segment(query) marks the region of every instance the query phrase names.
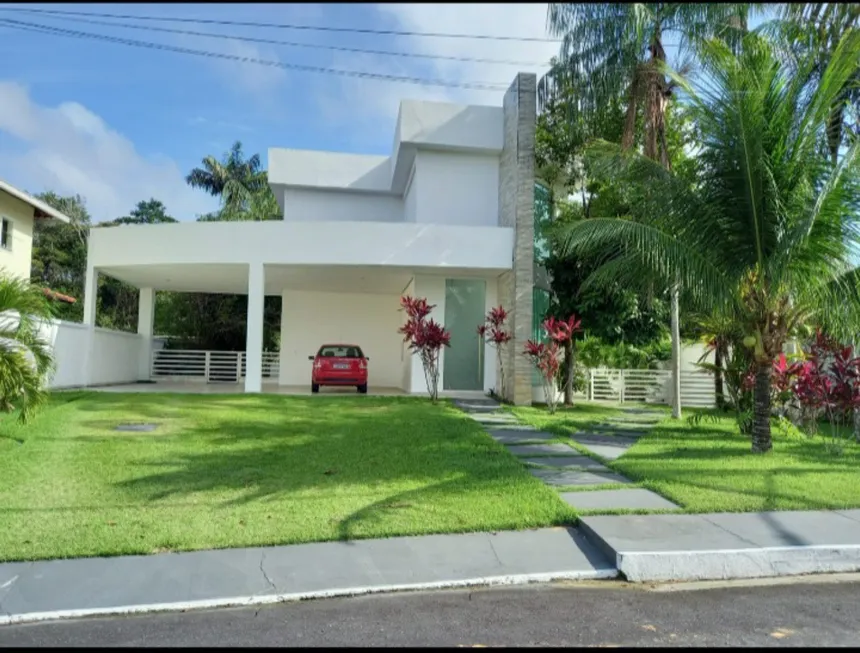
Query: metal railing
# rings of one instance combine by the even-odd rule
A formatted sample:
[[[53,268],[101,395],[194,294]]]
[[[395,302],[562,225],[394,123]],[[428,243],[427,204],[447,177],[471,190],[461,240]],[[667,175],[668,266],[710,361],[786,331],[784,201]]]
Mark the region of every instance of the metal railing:
[[[183,350],[164,349],[153,352],[151,374],[152,379],[201,381],[208,383],[238,383],[244,380],[246,373],[246,353],[241,351]],[[263,352],[262,361],[262,375],[264,379],[277,379],[279,375],[279,352]]]

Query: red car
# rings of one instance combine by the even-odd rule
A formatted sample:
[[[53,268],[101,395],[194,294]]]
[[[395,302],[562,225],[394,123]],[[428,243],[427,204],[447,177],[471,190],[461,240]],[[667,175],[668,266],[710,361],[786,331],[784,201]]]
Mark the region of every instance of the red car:
[[[367,394],[368,363],[369,358],[364,355],[360,347],[349,344],[326,344],[321,346],[319,350],[315,356],[309,356],[309,360],[313,361],[311,385],[312,393],[318,393],[320,386],[356,386],[359,393]]]

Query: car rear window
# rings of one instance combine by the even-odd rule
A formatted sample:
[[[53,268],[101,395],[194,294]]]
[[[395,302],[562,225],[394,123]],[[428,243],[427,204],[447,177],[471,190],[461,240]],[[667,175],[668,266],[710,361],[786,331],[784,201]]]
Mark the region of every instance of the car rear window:
[[[356,346],[326,345],[321,347],[317,355],[323,357],[361,358],[363,358],[363,354],[360,348]]]

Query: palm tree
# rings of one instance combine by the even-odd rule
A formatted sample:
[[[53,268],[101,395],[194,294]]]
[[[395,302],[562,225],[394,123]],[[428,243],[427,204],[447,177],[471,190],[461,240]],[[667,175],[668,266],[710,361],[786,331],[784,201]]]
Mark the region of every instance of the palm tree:
[[[577,101],[571,103],[572,111],[585,115],[587,123],[602,120],[606,111],[621,97],[626,100],[626,114],[621,143],[624,150],[630,150],[634,144],[639,108],[644,112],[644,155],[670,169],[665,122],[669,102],[677,86],[661,72],[666,61],[665,36],[673,33],[679,40],[679,54],[684,54],[693,40],[714,34],[733,39],[745,31],[749,9],[754,6],[747,3],[586,3],[578,4],[554,3],[549,6],[548,21],[550,33],[563,39],[559,61],[541,81],[538,94],[542,105],[561,89],[570,89]],[[680,419],[680,329],[677,291],[671,291],[671,331],[673,347],[673,416]]]
[[[221,199],[223,206],[231,210],[246,209],[254,194],[268,189],[266,172],[261,169],[260,154],[255,154],[245,160],[241,142],[236,141],[229,152],[219,161],[211,155],[204,157],[201,168],[194,168],[186,177],[187,183],[195,188],[200,188]]]
[[[764,28],[766,32],[780,36],[789,53],[789,61],[813,57],[815,61],[811,82],[815,82],[827,66],[845,30],[860,28],[860,5],[856,3],[785,3],[780,10],[781,21],[775,21]],[[837,163],[839,150],[844,144],[846,132],[860,136],[860,83],[860,63],[833,105],[826,132],[826,143],[833,165]],[[853,121],[846,120],[849,114],[853,114]]]
[[[620,282],[635,285],[647,281],[667,288],[677,283],[686,301],[698,310],[738,316],[755,361],[753,452],[771,450],[770,393],[772,364],[793,332],[804,323],[817,323],[834,335],[847,336],[860,322],[860,274],[851,260],[860,249],[860,166],[856,141],[834,168],[819,146],[829,123],[832,107],[860,60],[860,32],[848,30],[815,84],[810,84],[816,61],[812,58],[790,68],[778,56],[775,46],[755,33],[744,37],[738,54],[723,42],[713,40],[703,43],[699,56],[706,73],[696,85],[667,69],[669,76],[684,92],[703,139],[696,162],[695,183],[690,184],[645,157],[624,153],[615,144],[595,143],[587,152],[599,174],[610,174],[632,188],[631,219],[594,219],[567,226],[563,240],[571,253],[610,248],[614,253],[586,283]]]
[[[48,376],[53,370],[53,360],[50,347],[39,335],[40,322],[53,316],[52,307],[42,288],[36,285],[4,273],[0,278],[0,411],[7,413],[19,410],[19,421],[26,423],[47,399],[46,384]]]

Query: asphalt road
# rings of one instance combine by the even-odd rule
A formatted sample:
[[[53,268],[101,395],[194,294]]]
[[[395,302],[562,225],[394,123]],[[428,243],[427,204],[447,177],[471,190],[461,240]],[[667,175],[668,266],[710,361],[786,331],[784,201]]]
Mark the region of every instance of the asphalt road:
[[[225,609],[212,611],[83,620],[0,627],[0,646],[463,646],[803,646],[855,646],[860,643],[860,581],[808,583],[759,587],[730,587],[677,591],[656,591],[613,584],[528,586],[522,588],[404,594],[313,601],[248,609]]]

